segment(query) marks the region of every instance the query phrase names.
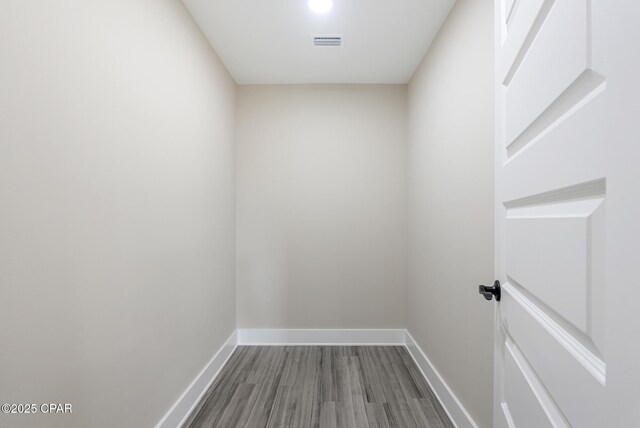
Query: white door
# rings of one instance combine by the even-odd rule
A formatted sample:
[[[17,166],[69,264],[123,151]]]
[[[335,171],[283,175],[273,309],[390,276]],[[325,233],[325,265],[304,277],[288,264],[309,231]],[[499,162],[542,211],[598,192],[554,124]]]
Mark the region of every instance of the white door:
[[[502,299],[496,306],[496,342],[494,419],[496,427],[616,427],[627,428],[640,427],[640,131],[640,2],[635,0],[496,0],[496,231],[496,274],[502,285]]]

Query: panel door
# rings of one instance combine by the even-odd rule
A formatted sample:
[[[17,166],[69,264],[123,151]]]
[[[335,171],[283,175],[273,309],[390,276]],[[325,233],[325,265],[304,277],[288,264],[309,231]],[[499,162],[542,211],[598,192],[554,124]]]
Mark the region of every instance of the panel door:
[[[496,343],[494,421],[496,427],[640,427],[640,245],[640,89],[640,18],[640,2],[613,0],[495,0],[496,52],[496,274],[502,285],[502,299],[496,306],[495,339]]]

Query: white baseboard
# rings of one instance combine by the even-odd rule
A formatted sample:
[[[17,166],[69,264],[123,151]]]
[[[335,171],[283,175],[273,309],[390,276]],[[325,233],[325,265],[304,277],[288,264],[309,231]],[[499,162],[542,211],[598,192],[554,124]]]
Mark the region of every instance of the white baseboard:
[[[177,428],[181,427],[220,372],[237,346],[237,331],[234,332],[203,369],[197,376],[156,426],[156,428]]]
[[[403,329],[237,329],[189,386],[155,428],[178,428],[182,426],[210,386],[237,346],[242,345],[300,345],[366,345],[389,346],[405,346],[455,426],[459,428],[478,428],[476,423],[408,332]]]
[[[405,346],[405,330],[401,329],[238,329],[238,345],[363,345],[384,345]]]
[[[426,379],[434,393],[446,411],[454,425],[458,428],[478,428],[478,426],[455,395],[418,345],[407,330],[406,335],[406,346],[410,354]]]

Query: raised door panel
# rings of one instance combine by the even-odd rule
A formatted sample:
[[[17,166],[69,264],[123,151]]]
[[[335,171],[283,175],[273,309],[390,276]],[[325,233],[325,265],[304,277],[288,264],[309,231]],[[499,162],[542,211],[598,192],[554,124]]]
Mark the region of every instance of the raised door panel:
[[[539,122],[544,121],[553,107],[571,94],[571,88],[580,85],[579,81],[591,79],[589,68],[589,26],[588,4],[587,0],[555,1],[548,0],[541,5],[533,19],[523,20],[527,33],[518,48],[511,48],[511,39],[508,32],[504,47],[517,51],[513,59],[502,53],[502,57],[510,61],[503,67],[507,70],[504,77],[505,97],[505,142],[512,155],[529,141],[524,132]],[[525,13],[533,14],[536,9],[521,7],[515,11],[516,14]],[[518,30],[511,30],[517,34]]]
[[[506,400],[503,409],[508,425],[520,428],[536,428],[555,427],[545,410],[543,403],[545,399],[541,395],[547,395],[539,387],[539,382],[535,382],[530,374],[530,370],[526,361],[513,343],[506,343],[504,361],[503,374],[505,381],[505,389],[504,393]]]
[[[537,304],[551,316],[561,319],[561,323],[568,323],[592,340],[592,330],[599,330],[594,324],[601,324],[603,319],[591,316],[598,313],[603,300],[597,299],[598,287],[602,287],[600,275],[604,265],[602,242],[597,238],[603,234],[604,222],[601,213],[604,209],[604,196],[598,195],[590,198],[507,208],[506,229],[506,273],[509,283],[520,287],[534,298]]]

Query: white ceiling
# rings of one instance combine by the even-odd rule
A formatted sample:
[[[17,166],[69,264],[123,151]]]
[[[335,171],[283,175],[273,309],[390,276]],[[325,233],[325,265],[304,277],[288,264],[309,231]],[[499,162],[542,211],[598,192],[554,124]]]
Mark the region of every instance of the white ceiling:
[[[323,16],[310,11],[305,0],[183,0],[215,50],[238,84],[351,83],[407,83],[421,60],[455,0],[334,0],[333,10]],[[344,47],[313,47],[312,35],[340,34],[344,36]]]

